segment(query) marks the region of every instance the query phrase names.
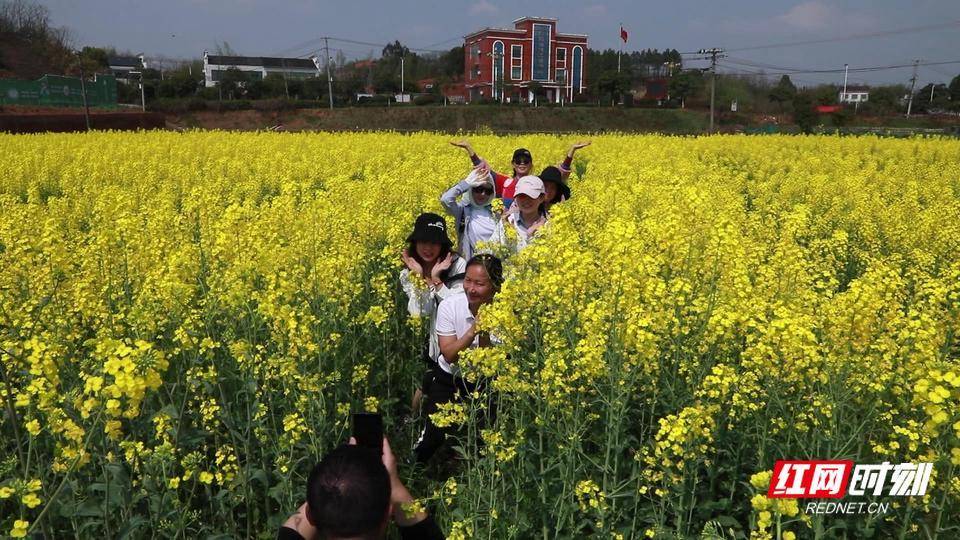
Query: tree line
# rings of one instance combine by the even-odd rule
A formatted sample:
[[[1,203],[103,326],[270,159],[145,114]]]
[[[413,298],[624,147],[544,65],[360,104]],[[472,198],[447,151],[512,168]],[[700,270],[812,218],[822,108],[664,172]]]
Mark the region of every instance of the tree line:
[[[76,75],[82,70],[87,74],[109,71],[109,57],[128,55],[109,47],[86,47],[74,52],[70,30],[52,26],[48,8],[26,0],[0,0],[0,76],[34,79],[46,73]],[[707,106],[709,73],[684,66],[682,56],[676,49],[625,51],[588,49],[584,75],[589,91],[577,101],[630,104],[635,96],[642,100],[644,86],[651,81],[666,82],[668,100],[660,99],[657,105],[670,107]],[[395,40],[383,47],[378,56],[349,61],[339,51],[331,65],[334,100],[340,104],[353,102],[356,95],[371,90],[384,95],[401,91],[401,58],[403,66],[404,91],[424,93],[419,102],[439,101],[443,86],[462,80],[465,69],[464,47],[457,46],[443,52],[420,53]],[[149,103],[157,99],[252,100],[275,98],[324,101],[328,100],[327,77],[295,79],[276,73],[254,80],[238,69],[227,69],[216,87],[208,88],[204,85],[202,60],[194,59],[169,69],[143,68],[144,96]],[[786,74],[775,83],[763,75],[723,75],[718,75],[716,102],[720,110],[728,110],[735,100],[741,112],[788,113],[804,117],[818,105],[836,105],[840,86],[826,84],[800,90]],[[918,113],[947,110],[960,111],[960,74],[947,83],[929,83],[915,91],[912,109]],[[871,87],[869,100],[856,112],[881,115],[902,112],[910,89],[900,84]],[[117,85],[120,102],[134,103],[142,99],[137,83]],[[226,42],[217,45],[217,54],[238,55]],[[837,122],[843,122],[848,111],[838,113]],[[418,81],[429,80],[429,87],[419,88]],[[542,88],[534,84],[533,92],[542,92]]]

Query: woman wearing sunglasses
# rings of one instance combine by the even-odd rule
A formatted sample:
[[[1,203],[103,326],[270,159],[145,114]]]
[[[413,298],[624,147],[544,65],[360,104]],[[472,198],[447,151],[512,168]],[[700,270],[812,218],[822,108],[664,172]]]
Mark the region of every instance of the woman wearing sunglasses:
[[[509,209],[513,201],[516,185],[520,178],[532,174],[533,164],[531,152],[524,148],[518,148],[514,153],[511,163],[513,170],[513,176],[508,176],[494,172],[493,173],[497,196],[503,199],[505,209]],[[566,181],[571,171],[572,161],[576,151],[589,145],[591,141],[580,141],[571,145],[563,162],[558,165],[562,181]],[[464,149],[468,154],[474,166],[486,165],[486,161],[476,154],[468,140],[462,139],[449,143],[455,146]]]
[[[440,201],[447,212],[456,219],[459,252],[468,260],[475,254],[477,243],[489,241],[493,236],[496,225],[496,220],[491,207],[495,194],[495,187],[489,170],[484,164],[474,168],[468,176],[450,188],[441,196]]]

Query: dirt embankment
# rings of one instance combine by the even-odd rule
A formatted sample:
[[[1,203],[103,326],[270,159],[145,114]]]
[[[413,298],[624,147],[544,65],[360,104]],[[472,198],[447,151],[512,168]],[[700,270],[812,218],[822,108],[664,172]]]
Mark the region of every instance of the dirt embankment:
[[[521,132],[597,132],[601,131],[695,133],[702,131],[705,126],[705,116],[700,112],[671,110],[619,109],[593,107],[533,108],[482,106],[416,107],[404,107],[324,109],[303,109],[292,111],[260,111],[252,110],[221,112],[203,111],[167,115],[168,127],[179,129],[195,128],[236,130],[269,129],[289,131],[315,130],[322,131],[360,131],[373,130],[458,132],[491,131],[500,133]]]

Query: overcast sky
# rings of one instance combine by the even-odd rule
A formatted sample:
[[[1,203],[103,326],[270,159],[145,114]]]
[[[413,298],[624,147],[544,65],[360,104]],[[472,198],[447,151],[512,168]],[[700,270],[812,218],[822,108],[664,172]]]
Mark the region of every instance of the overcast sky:
[[[619,25],[621,21],[630,34],[625,49],[672,48],[685,52],[714,47],[730,49],[726,70],[759,71],[779,72],[786,68],[806,71],[866,67],[909,64],[915,60],[958,63],[920,67],[918,87],[931,82],[947,82],[960,71],[960,0],[676,0],[661,2],[637,0],[473,0],[440,2],[347,0],[339,2],[296,0],[40,0],[50,9],[54,24],[69,27],[78,45],[113,46],[121,50],[179,58],[197,58],[223,40],[241,54],[256,56],[274,55],[307,56],[321,45],[315,40],[322,35],[378,44],[398,39],[410,48],[447,49],[461,43],[463,35],[484,27],[512,27],[512,20],[524,16],[558,17],[559,32],[589,34],[590,48],[619,48]],[[849,74],[851,83],[908,83],[912,69],[907,68]],[[379,47],[331,40],[331,49],[340,49],[349,59],[379,54]],[[843,74],[791,74],[796,83],[842,82]],[[753,47],[832,39],[823,43],[758,48]],[[690,61],[690,68],[706,63]]]

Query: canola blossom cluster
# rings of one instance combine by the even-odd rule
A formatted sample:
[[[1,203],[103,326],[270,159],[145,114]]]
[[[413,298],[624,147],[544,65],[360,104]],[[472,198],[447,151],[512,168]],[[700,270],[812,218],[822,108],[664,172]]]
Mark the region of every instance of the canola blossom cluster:
[[[447,480],[402,469],[405,482],[452,538],[676,538],[709,534],[749,538],[948,537],[960,522],[960,141],[945,139],[723,136],[697,138],[600,135],[573,160],[572,199],[556,205],[531,245],[505,262],[506,283],[478,321],[503,344],[463,354],[464,373],[489,380],[488,393],[441,410],[436,420],[465,425]],[[318,458],[349,437],[351,411],[381,411],[397,456],[408,453],[419,427],[402,421],[421,374],[427,319],[408,317],[398,279],[404,242],[419,212],[443,213],[438,196],[471,170],[468,159],[439,134],[107,133],[0,136],[0,368],[0,535],[268,538],[301,503],[307,474]],[[796,501],[765,497],[776,459],[855,459],[858,463],[933,462],[929,488],[924,496],[892,498],[890,512],[878,515],[806,515]],[[507,172],[514,148],[529,148],[537,171],[560,160],[570,141],[553,135],[509,137],[478,135],[470,140],[496,171]]]

